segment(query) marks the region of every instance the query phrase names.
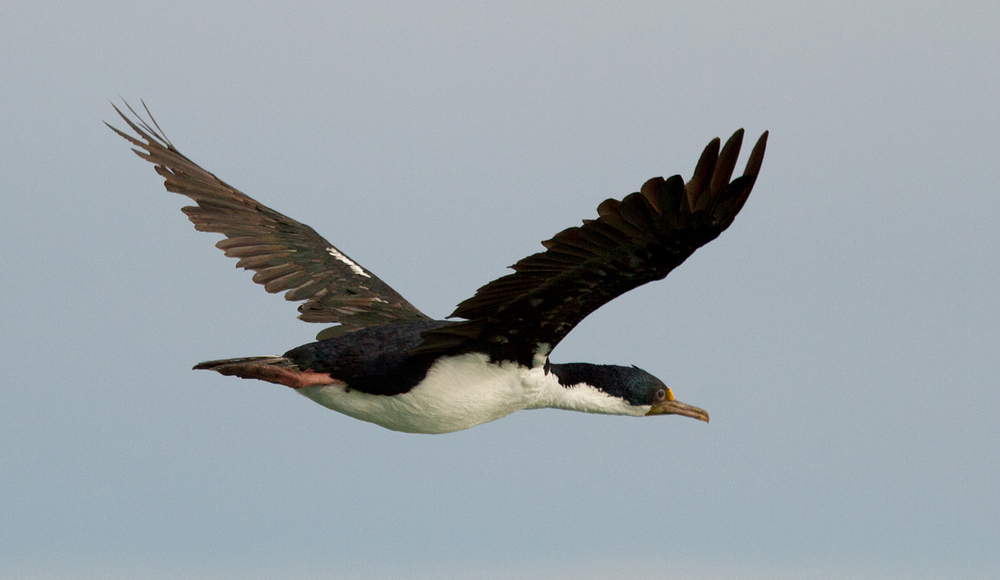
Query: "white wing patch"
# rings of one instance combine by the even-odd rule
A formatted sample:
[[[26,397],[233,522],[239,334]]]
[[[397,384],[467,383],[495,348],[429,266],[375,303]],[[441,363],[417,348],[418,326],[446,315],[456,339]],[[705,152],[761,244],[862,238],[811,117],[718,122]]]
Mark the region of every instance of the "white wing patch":
[[[548,343],[538,343],[533,357],[533,367],[543,367],[548,359],[548,355],[551,351],[551,345]]]
[[[370,278],[370,275],[365,272],[358,264],[354,262],[336,249],[337,248],[329,247],[325,250],[336,259],[348,265],[353,272],[359,275]]]

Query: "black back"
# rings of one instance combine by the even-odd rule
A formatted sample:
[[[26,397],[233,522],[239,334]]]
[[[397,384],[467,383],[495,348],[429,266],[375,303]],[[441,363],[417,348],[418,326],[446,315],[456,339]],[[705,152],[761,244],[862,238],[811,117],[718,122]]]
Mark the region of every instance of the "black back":
[[[371,394],[393,395],[407,392],[423,379],[431,365],[437,357],[433,355],[411,355],[411,351],[422,342],[421,332],[452,323],[444,321],[409,321],[362,328],[335,338],[310,343],[288,351],[283,357],[291,360],[299,369],[330,373],[333,378],[345,381],[350,389]]]

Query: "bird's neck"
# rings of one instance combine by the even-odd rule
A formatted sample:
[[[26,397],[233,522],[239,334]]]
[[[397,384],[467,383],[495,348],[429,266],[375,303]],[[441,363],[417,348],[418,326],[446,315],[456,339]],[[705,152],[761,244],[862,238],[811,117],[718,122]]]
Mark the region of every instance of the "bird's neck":
[[[642,416],[648,410],[628,404],[619,393],[621,389],[620,376],[623,368],[611,365],[597,365],[585,363],[568,363],[566,364],[550,364],[546,376],[546,387],[534,408],[552,408],[602,414]]]

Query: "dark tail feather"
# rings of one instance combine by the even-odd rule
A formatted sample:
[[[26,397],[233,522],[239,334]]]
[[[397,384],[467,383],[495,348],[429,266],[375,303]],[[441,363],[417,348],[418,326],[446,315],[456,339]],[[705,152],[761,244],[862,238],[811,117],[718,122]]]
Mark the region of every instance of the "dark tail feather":
[[[316,372],[302,369],[290,359],[280,356],[256,356],[202,362],[194,366],[194,370],[213,370],[227,376],[234,376],[246,379],[255,379],[283,385],[297,389],[308,386],[319,386],[345,383],[332,378],[328,373]]]
[[[255,357],[246,357],[208,361],[199,363],[193,367],[193,370],[220,370],[220,367],[233,366],[258,366],[295,367],[294,363],[290,360],[284,357],[278,356],[257,356]]]

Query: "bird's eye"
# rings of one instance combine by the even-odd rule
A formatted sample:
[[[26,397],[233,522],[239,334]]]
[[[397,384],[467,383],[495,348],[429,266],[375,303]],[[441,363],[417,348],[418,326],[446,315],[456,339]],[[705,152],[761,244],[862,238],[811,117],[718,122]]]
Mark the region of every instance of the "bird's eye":
[[[666,399],[666,390],[661,388],[656,391],[655,396],[656,401],[662,401]]]

